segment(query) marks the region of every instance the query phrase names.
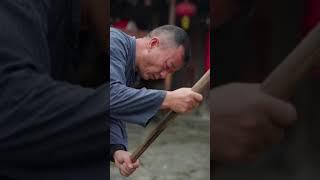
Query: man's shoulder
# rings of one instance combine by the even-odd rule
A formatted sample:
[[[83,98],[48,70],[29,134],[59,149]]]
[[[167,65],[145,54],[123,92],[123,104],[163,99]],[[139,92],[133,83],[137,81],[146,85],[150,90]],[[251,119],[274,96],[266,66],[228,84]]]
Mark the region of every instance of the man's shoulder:
[[[125,33],[122,31],[116,28],[110,27],[110,37],[113,38],[123,39],[125,40],[130,39],[130,36]]]
[[[131,44],[132,39],[133,38],[120,30],[115,28],[110,28],[110,45],[113,46],[121,46],[126,47],[130,44]]]
[[[112,27],[110,27],[110,31],[111,33],[114,32],[121,32],[120,29]]]
[[[116,28],[110,27],[110,34],[114,33],[117,34],[115,33],[120,33],[120,30]]]
[[[123,55],[128,56],[134,56],[135,46],[135,38],[126,34],[126,33],[121,31],[121,30],[114,28],[111,27],[110,30],[110,49],[112,54],[116,54],[116,52],[121,52]]]

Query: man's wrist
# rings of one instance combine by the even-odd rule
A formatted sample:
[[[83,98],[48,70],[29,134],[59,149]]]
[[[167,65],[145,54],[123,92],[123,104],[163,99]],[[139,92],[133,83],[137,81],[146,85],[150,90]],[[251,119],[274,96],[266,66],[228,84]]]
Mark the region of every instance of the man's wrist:
[[[114,161],[114,157],[113,156],[116,151],[121,150],[126,151],[126,149],[124,145],[120,144],[111,144],[110,147],[111,145],[110,152],[110,159],[113,163]]]
[[[170,91],[166,91],[166,94],[164,99],[161,105],[160,109],[162,110],[166,109],[170,109],[170,98],[171,92]]]

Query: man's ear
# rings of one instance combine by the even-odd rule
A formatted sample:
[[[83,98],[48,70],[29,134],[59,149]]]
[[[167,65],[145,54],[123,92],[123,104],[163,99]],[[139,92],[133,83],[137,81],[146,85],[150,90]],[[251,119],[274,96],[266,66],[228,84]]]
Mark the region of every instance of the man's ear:
[[[155,37],[151,38],[151,40],[149,42],[149,49],[151,49],[159,46],[160,40],[159,42],[159,38]]]

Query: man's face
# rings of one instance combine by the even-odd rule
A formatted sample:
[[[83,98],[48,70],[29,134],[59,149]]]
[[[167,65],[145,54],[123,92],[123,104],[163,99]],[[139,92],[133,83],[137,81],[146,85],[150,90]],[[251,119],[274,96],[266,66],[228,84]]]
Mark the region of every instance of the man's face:
[[[183,46],[169,48],[160,46],[160,42],[159,38],[151,38],[148,44],[148,48],[147,52],[138,68],[138,71],[142,78],[146,80],[151,80],[164,79],[167,75],[172,73],[182,68],[184,64],[184,50]]]

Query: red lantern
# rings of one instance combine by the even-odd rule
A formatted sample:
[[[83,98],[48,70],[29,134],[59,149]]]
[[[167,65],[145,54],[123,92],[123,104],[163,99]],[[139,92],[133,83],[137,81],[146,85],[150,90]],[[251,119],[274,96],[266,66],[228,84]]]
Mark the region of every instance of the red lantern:
[[[188,16],[190,17],[195,15],[196,11],[196,6],[192,3],[191,3],[187,0],[185,0],[185,1],[178,4],[177,3],[176,10],[176,14],[179,16]]]
[[[190,26],[190,17],[195,15],[196,13],[196,6],[192,3],[191,3],[187,0],[185,0],[185,1],[178,4],[177,4],[176,8],[176,12],[177,16],[181,16],[181,26],[183,29],[188,30]]]

